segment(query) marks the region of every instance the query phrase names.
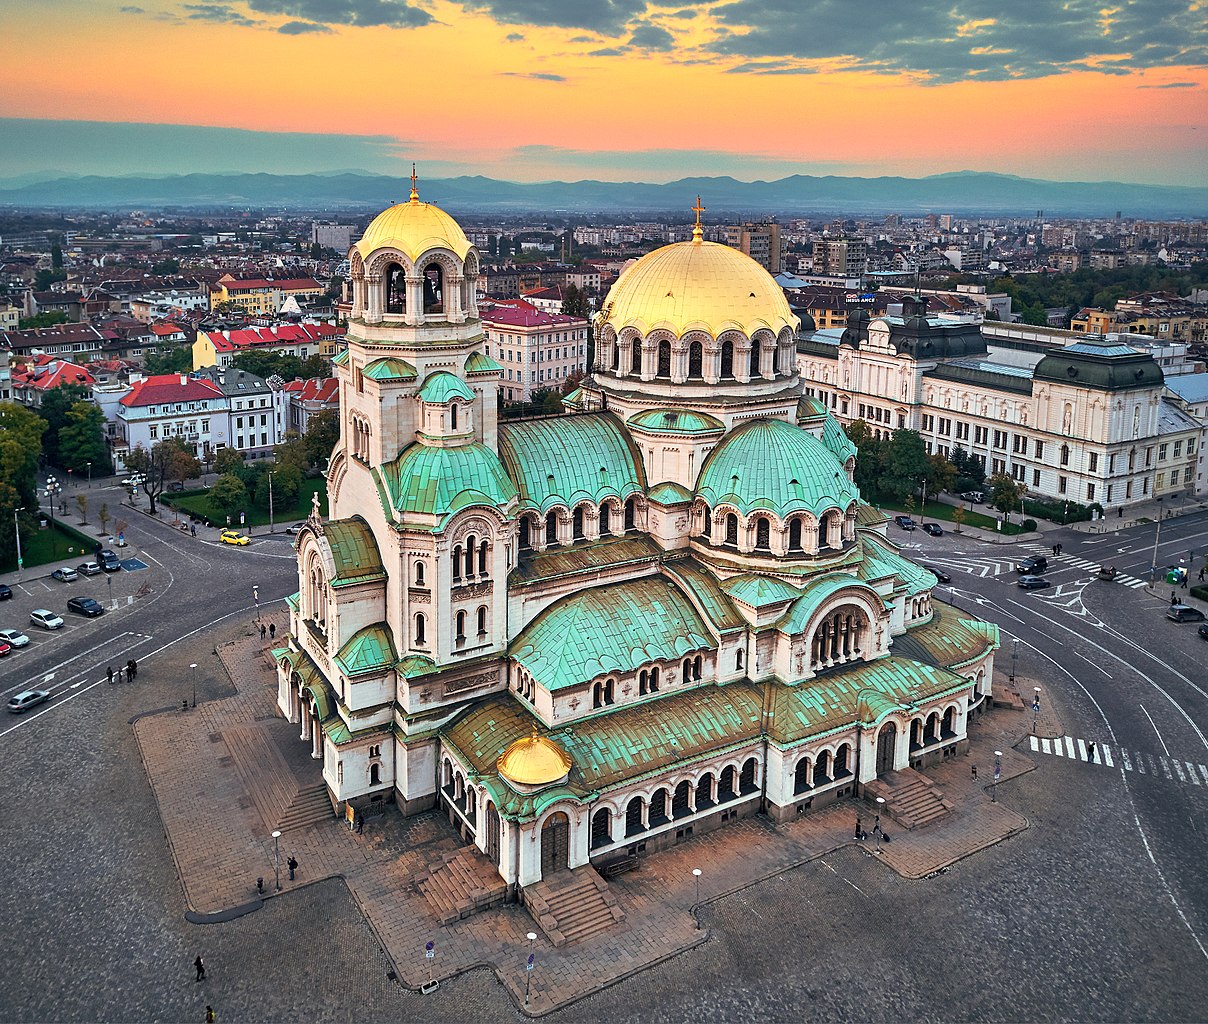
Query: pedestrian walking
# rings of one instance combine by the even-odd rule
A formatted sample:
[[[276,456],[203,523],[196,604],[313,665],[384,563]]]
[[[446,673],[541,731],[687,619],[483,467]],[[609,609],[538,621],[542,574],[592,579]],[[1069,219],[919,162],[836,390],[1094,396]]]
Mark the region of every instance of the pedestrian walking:
[[[858,812],[855,819],[854,838],[858,840],[861,838],[862,829],[861,826],[861,817]]]
[[[200,954],[198,954],[194,962],[196,974],[195,982],[202,982],[205,978],[205,968],[204,963]]]
[[[295,880],[295,873],[298,867],[298,860],[292,855],[287,859],[287,864],[289,875],[289,880]]]
[[[976,763],[971,766],[971,780],[976,781],[978,777],[978,773]]]
[[[205,1024],[215,1024],[216,1018],[215,1013],[211,1005],[206,1005]]]
[[[274,623],[270,623],[269,628],[269,634],[270,640],[275,640],[276,627]]]
[[[1097,760],[1097,756],[1096,743],[1093,741],[1089,741],[1089,759],[1092,763]]]
[[[192,537],[196,538],[196,527],[195,523],[190,523],[190,532]]]
[[[130,682],[134,682],[135,678],[135,671],[133,659],[129,659],[126,664],[126,672],[127,678]]]
[[[108,666],[107,673],[108,681],[109,685],[113,685],[114,675],[114,670],[112,666]]]
[[[363,834],[364,824],[364,815],[362,814],[357,816],[356,823],[356,834]]]
[[[1198,578],[1200,582],[1203,582],[1205,578],[1205,569],[1201,568],[1198,574]]]
[[[1188,589],[1188,581],[1189,579],[1188,574],[1184,573],[1182,577],[1182,584],[1181,582],[1182,589]]]
[[[136,676],[138,667],[136,659],[130,659],[129,667],[130,666],[129,672],[132,682]]]
[[[261,640],[264,641],[267,633],[267,628],[265,624],[261,623],[260,628],[260,632]]]
[[[117,681],[120,685],[123,681],[124,668],[120,665],[117,670]]]

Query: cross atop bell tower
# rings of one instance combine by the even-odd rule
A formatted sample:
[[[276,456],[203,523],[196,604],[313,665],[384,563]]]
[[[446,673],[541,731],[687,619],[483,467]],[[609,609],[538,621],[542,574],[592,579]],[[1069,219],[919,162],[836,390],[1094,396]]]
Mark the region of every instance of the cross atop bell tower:
[[[419,196],[417,186],[417,177],[415,163],[413,162],[411,177],[411,181],[410,202],[415,203],[419,203]]]
[[[701,223],[701,214],[706,210],[701,201],[701,196],[697,195],[696,204],[692,209],[695,214],[695,223],[693,231],[693,240],[698,243],[702,240],[703,234]]]

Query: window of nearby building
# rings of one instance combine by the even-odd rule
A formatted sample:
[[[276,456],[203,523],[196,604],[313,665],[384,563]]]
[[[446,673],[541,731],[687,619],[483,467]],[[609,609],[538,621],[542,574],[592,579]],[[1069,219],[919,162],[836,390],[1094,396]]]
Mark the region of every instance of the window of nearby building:
[[[1176,441],[1173,445],[1172,457],[1176,459],[1180,458],[1182,453],[1182,441]]]
[[[1184,469],[1183,480],[1183,484],[1189,484],[1192,482],[1193,474],[1193,468],[1189,466]]]
[[[1098,467],[1098,453],[1090,452],[1088,458],[1088,468],[1090,472],[1096,472]]]
[[[1043,458],[1043,454],[1044,444],[1042,440],[1036,439],[1034,442],[1034,457],[1039,460]]]
[[[1096,487],[1094,483],[1087,483],[1087,501],[1092,503],[1095,499],[1095,495]]]
[[[1164,443],[1160,443],[1158,451],[1158,457],[1159,461],[1164,461],[1167,459],[1168,449],[1168,444]]]
[[[1067,494],[1068,480],[1066,476],[1060,475],[1058,478],[1058,490],[1059,494]]]
[[[939,432],[941,435],[950,436],[952,431],[951,430],[952,422],[950,418],[941,417],[939,421]]]
[[[1165,481],[1165,472],[1159,472],[1156,477],[1155,484],[1156,489],[1160,490],[1163,488]],[[1175,482],[1174,479],[1177,475],[1177,470],[1176,473],[1172,475],[1172,482]]]
[[[988,437],[988,428],[980,426],[974,427],[974,441],[978,444],[986,444]]]
[[[1040,487],[1040,470],[1034,468],[1033,472],[1032,487]]]
[[[1007,446],[1007,439],[1008,435],[1005,431],[995,430],[993,440],[993,447],[1001,450],[1005,450]]]

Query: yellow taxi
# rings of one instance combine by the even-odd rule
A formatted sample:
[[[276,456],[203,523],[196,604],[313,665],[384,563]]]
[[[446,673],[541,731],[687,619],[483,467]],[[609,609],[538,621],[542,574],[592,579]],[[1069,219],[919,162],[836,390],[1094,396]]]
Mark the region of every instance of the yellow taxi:
[[[249,545],[249,539],[246,535],[242,535],[232,530],[223,530],[220,534],[220,542],[228,544],[244,546]]]

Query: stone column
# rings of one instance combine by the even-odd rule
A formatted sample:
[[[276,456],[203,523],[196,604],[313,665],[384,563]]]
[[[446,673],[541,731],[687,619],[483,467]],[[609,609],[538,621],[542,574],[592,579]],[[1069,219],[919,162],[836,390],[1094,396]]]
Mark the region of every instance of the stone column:
[[[380,275],[366,275],[364,286],[367,291],[367,310],[364,318],[366,323],[380,323],[383,315],[384,281]]]
[[[407,276],[405,280],[406,302],[405,322],[410,326],[420,325],[423,321],[423,300],[422,277]]]
[[[322,758],[322,729],[316,716],[311,723],[312,743],[311,757],[317,760]]]

